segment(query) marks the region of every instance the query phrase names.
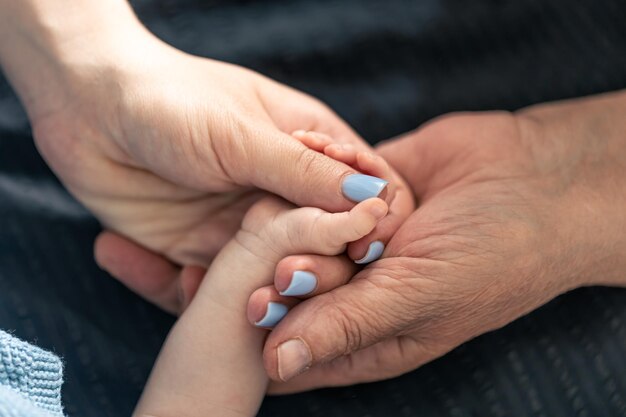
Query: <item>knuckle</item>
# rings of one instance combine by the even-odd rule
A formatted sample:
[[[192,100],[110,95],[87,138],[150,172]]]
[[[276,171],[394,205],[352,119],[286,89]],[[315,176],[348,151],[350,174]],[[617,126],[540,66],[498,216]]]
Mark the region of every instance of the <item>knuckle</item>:
[[[317,168],[319,162],[320,154],[307,148],[303,148],[298,155],[296,159],[296,164],[301,167],[301,171],[303,175],[314,174]]]
[[[285,229],[286,244],[291,251],[297,251],[302,249],[303,243],[310,239],[311,232],[308,226],[300,222],[298,222]]]
[[[442,309],[447,308],[446,297],[441,297],[442,289],[440,282],[430,278],[429,274],[422,270],[421,266],[413,262],[405,264],[391,258],[378,261],[375,268],[363,280],[363,285],[368,286],[367,291],[379,294],[379,302],[380,302],[378,319],[385,327],[394,328],[399,330],[428,322],[440,314]]]
[[[296,158],[296,163],[298,167],[298,175],[303,175],[307,180],[307,187],[302,187],[300,191],[303,195],[313,192],[317,192],[325,186],[327,186],[327,180],[332,177],[340,177],[347,174],[351,170],[345,170],[337,171],[336,168],[340,163],[322,154],[307,148],[300,150]]]
[[[437,342],[443,339],[455,338],[460,334],[465,334],[470,324],[472,313],[476,308],[481,309],[480,304],[464,284],[455,277],[455,268],[446,267],[445,263],[421,262],[414,261],[405,266],[393,265],[381,267],[377,272],[388,278],[384,280],[374,278],[370,280],[379,288],[392,292],[393,303],[388,303],[384,309],[387,316],[398,327],[409,330],[420,335],[418,339],[430,343]],[[437,328],[437,332],[433,334],[432,328]]]
[[[218,110],[213,114],[208,115],[208,125],[219,127],[213,131],[205,132],[201,135],[196,135],[196,142],[199,142],[197,148],[204,148],[213,157],[203,163],[209,162],[222,172],[228,178],[232,179],[233,181],[245,183],[247,173],[245,170],[250,164],[244,162],[251,159],[251,145],[247,138],[251,136],[248,131],[249,124],[242,120],[241,112],[233,106],[228,105],[223,108]],[[208,147],[205,146],[207,134],[209,136]]]
[[[301,224],[301,236],[304,237],[302,240],[306,247],[320,255],[335,255],[338,247],[336,236],[336,231],[328,226],[333,223],[329,221],[331,214],[316,208],[310,208],[310,221]]]
[[[343,338],[341,342],[338,341],[339,352],[345,355],[370,345],[379,340],[387,334],[385,322],[378,314],[375,314],[363,304],[354,301],[348,305],[338,301],[329,303],[330,312],[329,316],[332,321]]]
[[[322,249],[324,250],[324,254],[331,255],[338,245],[337,229],[326,227],[323,234],[321,236]],[[315,223],[311,226],[313,230],[324,230],[317,224],[329,224],[332,218],[333,214],[327,213],[322,214],[324,215],[319,216]]]
[[[346,355],[356,350],[362,346],[363,338],[362,326],[353,318],[355,314],[354,308],[347,311],[346,307],[339,304],[332,304],[331,316],[344,340],[339,344],[341,354]]]

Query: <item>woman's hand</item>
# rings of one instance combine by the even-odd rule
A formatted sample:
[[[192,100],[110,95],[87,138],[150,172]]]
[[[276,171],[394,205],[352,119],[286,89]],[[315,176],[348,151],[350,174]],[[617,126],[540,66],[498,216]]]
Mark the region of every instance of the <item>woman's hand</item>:
[[[70,190],[107,226],[180,264],[207,265],[215,253],[233,233],[247,209],[261,194],[259,188],[277,193],[298,204],[323,207],[329,210],[343,210],[353,205],[341,192],[341,181],[354,170],[310,150],[285,133],[300,127],[322,127],[345,140],[359,140],[336,116],[315,100],[240,67],[187,55],[154,41],[158,44],[146,45],[136,59],[120,59],[126,65],[103,75],[100,67],[90,69],[68,85],[67,100],[56,110],[33,120],[36,141],[44,157]]]
[[[356,170],[310,149],[289,135],[296,129],[323,131],[337,141],[366,147],[359,137],[336,115],[317,100],[240,67],[186,54],[159,41],[138,23],[126,1],[116,0],[104,3],[93,0],[47,2],[43,0],[0,1],[0,61],[27,108],[38,147],[46,160],[72,193],[108,227],[178,264],[207,266],[219,248],[232,236],[248,207],[266,191],[276,193],[298,205],[314,206],[330,211],[348,210],[354,203],[345,197],[344,179]],[[360,183],[373,197],[380,192],[380,182]],[[390,223],[387,230],[396,229],[405,216]],[[108,258],[105,250],[103,266]]]
[[[531,108],[514,115],[501,112],[453,115],[438,120],[401,139],[384,144],[379,152],[407,178],[422,204],[391,239],[383,258],[372,264],[345,285],[302,302],[291,311],[270,334],[265,346],[264,356],[267,373],[276,381],[270,392],[283,393],[384,379],[405,373],[449,351],[465,341],[506,324],[568,290],[585,285],[626,285],[626,135],[626,94],[616,94]]]

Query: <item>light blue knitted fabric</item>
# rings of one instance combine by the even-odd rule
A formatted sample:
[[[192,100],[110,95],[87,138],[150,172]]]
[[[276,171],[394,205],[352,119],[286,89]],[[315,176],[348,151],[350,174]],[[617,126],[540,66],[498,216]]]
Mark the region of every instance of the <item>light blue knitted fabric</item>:
[[[17,339],[6,332],[0,331],[0,417],[63,417],[61,398],[62,374],[62,362],[58,357],[51,353]]]

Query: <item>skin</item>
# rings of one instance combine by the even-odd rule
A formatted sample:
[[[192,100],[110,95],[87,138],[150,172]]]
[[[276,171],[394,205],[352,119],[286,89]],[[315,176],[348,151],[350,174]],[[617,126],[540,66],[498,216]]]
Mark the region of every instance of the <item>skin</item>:
[[[264,346],[265,369],[275,382],[270,387],[270,393],[285,393],[385,379],[408,372],[481,334],[501,327],[565,292],[578,287],[596,285],[625,286],[626,250],[626,150],[625,92],[541,105],[514,113],[500,112],[454,114],[442,117],[401,138],[384,143],[377,151],[406,178],[421,204],[392,237],[382,259],[371,264],[348,281],[349,275],[354,272],[342,257],[289,256],[277,265],[275,287],[284,286],[292,271],[304,267],[317,273],[322,291],[298,304],[271,333]],[[280,379],[277,346],[293,338],[303,340],[311,350],[310,370],[286,382]],[[276,288],[264,287],[252,295],[248,308],[250,320],[256,319],[261,305],[276,295]],[[146,280],[125,267],[123,254],[108,259],[116,274],[144,284]],[[164,262],[159,256],[141,250],[134,259],[135,265]],[[115,254],[115,236],[99,241]],[[161,276],[168,284],[179,282],[179,275]]]
[[[124,2],[66,1],[0,0],[0,63],[25,104],[42,154],[73,193],[119,234],[104,234],[95,248],[99,262],[130,287],[172,312],[187,305],[203,272],[191,264],[207,265],[216,251],[206,235],[218,235],[222,244],[231,236],[246,209],[259,197],[254,188],[275,192],[299,205],[313,205],[336,212],[353,206],[339,195],[341,178],[353,169],[309,150],[286,134],[297,129],[318,130],[346,143],[356,135],[329,110],[316,101],[242,69],[183,54],[158,42],[140,26]],[[385,144],[379,151],[409,182],[421,205],[407,220],[390,226],[386,256],[359,273],[348,283],[301,302],[269,336],[264,351],[265,367],[272,379],[280,380],[276,350],[282,342],[298,337],[311,349],[311,370],[287,383],[273,385],[273,393],[383,379],[401,374],[448,352],[463,341],[504,325],[566,291],[583,285],[624,285],[625,239],[624,198],[625,180],[624,97],[623,93],[526,109],[516,114],[496,113],[456,115],[442,118],[399,140]],[[295,175],[290,164],[273,164],[274,149],[266,144],[279,142],[283,161],[304,160]],[[322,278],[331,262],[346,262],[346,258],[314,258]],[[254,153],[268,170],[252,167],[250,155]],[[141,62],[123,51],[139,51],[146,56]],[[146,268],[155,273],[147,283]],[[346,277],[335,277],[337,284],[347,282]],[[214,89],[209,95],[197,85]],[[216,143],[225,136],[236,140]],[[271,176],[273,166],[283,168]]]
[[[532,107],[515,114],[499,112],[445,116],[398,140],[384,144],[378,151],[407,178],[421,204],[393,236],[382,259],[357,274],[348,284],[300,303],[269,335],[264,352],[266,369],[273,380],[280,381],[276,347],[293,338],[304,340],[312,352],[311,370],[289,381],[275,384],[270,391],[281,393],[384,379],[405,373],[444,354],[467,340],[505,325],[567,291],[581,286],[598,285],[626,286],[626,192],[625,93],[615,94]]]
[[[255,416],[267,390],[268,378],[263,368],[262,347],[267,333],[266,329],[250,326],[246,318],[246,301],[255,288],[271,283],[277,262],[287,255],[305,252],[332,255],[344,252],[348,242],[357,240],[370,233],[387,212],[388,208],[385,202],[375,197],[358,204],[350,212],[328,213],[316,208],[297,208],[275,197],[268,197],[258,202],[248,211],[237,234],[217,255],[191,304],[172,329],[153,369],[149,380],[133,415],[138,417],[175,416]],[[275,300],[288,307],[293,301],[283,297]]]
[[[38,150],[71,193],[99,218],[106,228],[127,239],[121,245],[137,244],[167,258],[178,272],[184,267],[208,267],[218,250],[233,236],[249,206],[269,192],[300,206],[316,207],[333,212],[349,210],[355,204],[344,197],[340,186],[346,176],[357,172],[352,167],[314,151],[290,135],[295,129],[315,130],[330,135],[336,140],[364,150],[368,146],[330,109],[317,100],[241,67],[187,54],[161,42],[140,24],[126,1],[64,0],[53,2],[42,0],[0,0],[0,63],[27,110]],[[363,257],[371,240],[388,240],[407,215],[408,191],[398,199],[387,192],[386,197],[394,215],[388,218],[371,234],[350,246],[352,259]],[[401,187],[408,188],[395,172],[390,178]],[[172,302],[163,306],[174,313]]]

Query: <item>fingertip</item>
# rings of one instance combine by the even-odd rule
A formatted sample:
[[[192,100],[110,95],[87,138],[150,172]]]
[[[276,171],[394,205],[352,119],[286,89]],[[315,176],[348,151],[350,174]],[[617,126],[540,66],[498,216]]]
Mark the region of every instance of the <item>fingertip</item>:
[[[390,186],[390,184],[388,183],[379,194],[378,197],[386,202],[388,202],[388,198],[390,194],[389,192]]]
[[[356,159],[357,152],[355,146],[351,144],[347,144],[331,143],[324,148],[324,153],[329,156],[336,153],[354,154]]]
[[[308,254],[306,255],[296,255],[285,258],[277,265],[274,281],[274,286],[280,295],[301,298],[310,298],[331,290],[348,282],[354,275],[358,269],[354,264],[352,260],[345,256],[329,256]]]
[[[248,321],[253,325],[262,319],[266,312],[267,304],[268,300],[272,299],[273,292],[271,287],[266,286],[258,289],[253,292],[249,298],[248,302],[247,315]]]
[[[380,258],[384,252],[385,246],[383,242],[377,240],[370,243],[367,250],[365,254],[362,258],[353,261],[357,264],[364,265],[370,263]]]
[[[389,183],[387,180],[373,176],[356,173],[344,177],[342,184],[342,192],[346,198],[354,202],[361,202],[370,198],[379,197],[386,188]]]
[[[279,294],[283,296],[304,296],[313,292],[318,287],[318,279],[316,275],[309,271],[301,270],[293,271],[289,284],[286,288],[279,290]]]
[[[311,349],[303,339],[299,338],[293,338],[282,343],[277,347],[276,351],[278,366],[277,372],[281,381],[287,381],[304,372],[311,367],[313,360]]]
[[[102,231],[96,238],[94,242],[93,252],[95,261],[99,268],[108,272],[109,254],[111,245],[115,245],[117,240],[117,236],[113,233],[106,231]]]
[[[371,198],[356,205],[348,214],[348,218],[342,221],[342,227],[346,232],[338,237],[345,244],[361,239],[371,233],[376,227],[379,222],[384,219],[388,212],[388,206],[385,201],[378,198]],[[343,227],[344,224],[350,227]]]
[[[287,306],[281,303],[275,302],[268,302],[265,309],[265,313],[259,320],[254,322],[254,326],[261,328],[271,328],[275,326],[285,317],[289,310]]]
[[[393,197],[396,185],[392,174],[391,169],[385,159],[368,151],[361,151],[356,156],[357,163],[355,168],[369,175],[387,180],[388,182],[387,186],[383,189],[379,195],[379,197],[389,202]]]
[[[387,179],[390,177],[390,168],[386,161],[381,157],[370,152],[366,151],[363,151],[358,153],[357,157],[356,157],[360,168],[365,171],[369,174]]]
[[[334,143],[325,147],[323,151],[325,155],[339,161],[351,166],[355,165],[357,153],[356,149],[353,145],[349,144],[340,144]]]
[[[260,288],[253,292],[249,298],[246,314],[248,320],[253,326],[264,328],[269,328],[273,327],[281,321],[292,307],[299,303],[299,300],[289,297],[281,296],[272,285]]]
[[[274,286],[278,292],[284,292],[290,285],[294,271],[312,271],[315,266],[315,263],[310,256],[304,255],[292,255],[284,258],[276,265],[274,280]]]
[[[317,132],[301,130],[297,130],[292,133],[292,137],[298,140],[306,146],[313,150],[318,152],[323,153],[325,147],[334,142],[330,136]]]
[[[349,243],[347,250],[348,257],[353,260],[360,260],[365,258],[372,242],[376,241],[380,241],[385,244],[389,243],[393,236],[411,213],[413,213],[414,207],[413,200],[409,194],[401,190],[403,192],[397,192],[390,206],[386,216],[379,221],[371,233],[358,240]]]
[[[376,203],[371,206],[369,211],[372,216],[378,221],[385,217],[388,213],[389,207],[384,200],[378,198],[376,199]]]
[[[352,210],[357,210],[361,209],[368,213],[369,215],[373,217],[375,221],[379,221],[386,216],[389,210],[389,206],[383,199],[379,198],[371,198],[360,203]]]

